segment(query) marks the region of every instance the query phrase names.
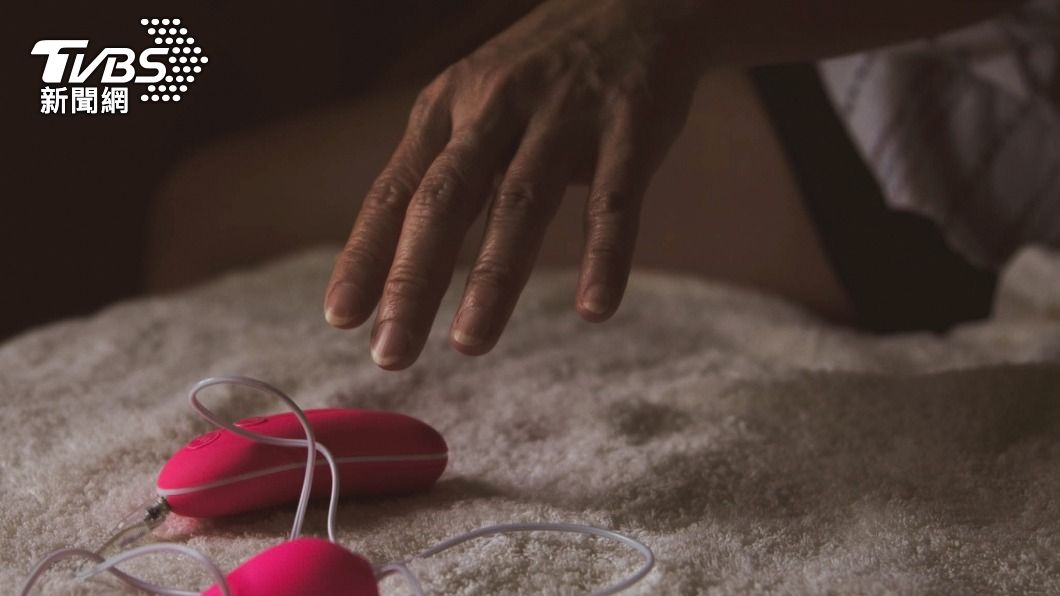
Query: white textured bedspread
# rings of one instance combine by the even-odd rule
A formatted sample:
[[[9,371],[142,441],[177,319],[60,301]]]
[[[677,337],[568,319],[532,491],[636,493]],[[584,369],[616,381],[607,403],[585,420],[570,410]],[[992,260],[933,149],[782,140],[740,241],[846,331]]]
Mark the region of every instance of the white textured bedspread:
[[[1006,593],[1058,594],[1060,586],[1060,257],[1027,251],[1006,272],[996,319],[963,327],[945,337],[922,334],[877,338],[834,327],[778,300],[731,287],[647,272],[635,273],[621,311],[606,325],[583,323],[572,310],[574,275],[537,272],[496,351],[477,359],[450,351],[445,338],[457,292],[451,291],[428,346],[416,366],[400,373],[379,371],[368,358],[368,330],[341,332],[326,326],[321,313],[322,292],[334,253],[320,250],[176,295],[125,302],[87,319],[62,322],[17,337],[0,346],[0,592],[11,593],[39,555],[62,545],[95,546],[117,520],[151,498],[156,473],[169,455],[209,426],[189,410],[184,393],[196,379],[234,373],[261,378],[290,391],[304,407],[339,406],[395,410],[419,417],[441,430],[451,448],[450,466],[434,490],[422,495],[372,502],[343,501],[338,517],[341,542],[377,563],[402,558],[449,536],[489,524],[519,521],[585,522],[636,535],[655,551],[659,564],[634,594]],[[599,539],[533,534],[482,539],[413,566],[428,589],[436,594],[579,593],[617,579],[637,564],[635,555]],[[203,550],[228,570],[266,546],[283,540],[294,508],[217,521],[170,518],[156,534]],[[195,590],[209,583],[202,571],[182,559],[162,556],[130,563],[124,568],[163,583]],[[76,583],[73,566],[65,564],[47,574],[43,593],[113,593],[119,584],[108,578]],[[232,419],[283,409],[266,398],[218,388],[211,403]],[[307,533],[324,536],[325,508],[317,503],[307,519]],[[398,579],[385,580],[384,594],[406,593]]]

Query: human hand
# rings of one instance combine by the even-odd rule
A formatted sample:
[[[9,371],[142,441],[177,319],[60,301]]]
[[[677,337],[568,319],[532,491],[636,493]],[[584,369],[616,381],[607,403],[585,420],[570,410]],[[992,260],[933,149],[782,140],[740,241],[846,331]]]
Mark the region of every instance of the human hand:
[[[412,110],[404,136],[364,200],[346,246],[339,255],[326,292],[325,311],[328,322],[339,328],[359,327],[379,304],[371,349],[376,364],[394,371],[411,365],[421,351],[451,277],[463,237],[483,207],[489,203],[485,234],[450,332],[452,347],[468,355],[484,354],[495,345],[528,278],[546,229],[568,184],[592,179],[585,211],[585,244],[576,299],[576,310],[588,321],[604,321],[617,310],[629,275],[642,198],[651,176],[685,120],[699,67],[676,20],[660,14],[665,4],[635,0],[549,0],[475,52],[448,68],[421,92]]]

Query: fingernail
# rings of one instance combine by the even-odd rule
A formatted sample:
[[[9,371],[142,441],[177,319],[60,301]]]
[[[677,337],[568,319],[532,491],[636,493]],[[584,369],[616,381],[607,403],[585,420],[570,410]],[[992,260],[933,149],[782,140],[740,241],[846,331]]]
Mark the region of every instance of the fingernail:
[[[452,337],[457,343],[469,347],[476,347],[488,342],[492,329],[491,318],[486,310],[480,307],[472,306],[461,309],[453,325]]]
[[[611,294],[607,287],[602,284],[596,284],[591,286],[587,289],[582,303],[585,309],[594,314],[601,315],[606,314],[611,307]]]
[[[406,331],[398,324],[393,321],[384,321],[379,325],[373,338],[371,352],[373,360],[381,367],[391,366],[403,360],[409,347],[409,337]]]
[[[365,316],[366,302],[362,293],[355,285],[348,283],[339,283],[332,289],[327,298],[325,310],[325,318],[330,325],[337,327],[346,327],[361,322]]]

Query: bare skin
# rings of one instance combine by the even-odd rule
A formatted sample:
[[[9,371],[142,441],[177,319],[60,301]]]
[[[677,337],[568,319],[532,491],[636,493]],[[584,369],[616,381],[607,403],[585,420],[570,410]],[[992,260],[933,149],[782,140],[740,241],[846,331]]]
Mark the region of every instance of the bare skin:
[[[617,307],[629,271],[642,194],[664,152],[685,119],[695,80],[693,68],[629,40],[639,34],[631,27],[596,32],[598,15],[579,10],[537,13],[442,74],[421,95],[413,109],[406,135],[364,202],[332,281],[327,307],[328,320],[340,328],[362,324],[382,294],[373,341],[373,358],[384,368],[405,368],[420,352],[455,265],[460,243],[479,211],[493,194],[485,235],[452,329],[452,345],[467,354],[483,354],[494,345],[529,275],[547,225],[567,185],[589,170],[595,172],[586,209],[587,241],[579,286],[578,311],[589,320],[605,320]],[[524,49],[524,39],[538,31],[550,31],[537,48]],[[595,39],[613,49],[606,52],[571,39]],[[666,58],[674,65],[668,69],[649,63]]]
[[[368,189],[402,135],[409,110],[421,85],[390,85],[352,101],[218,140],[198,150],[173,169],[155,199],[148,258],[150,287],[155,291],[167,291],[311,246],[341,244],[361,204],[349,198],[350,189]],[[851,313],[844,292],[829,265],[775,135],[744,68],[718,69],[704,75],[697,86],[687,121],[655,174],[643,200],[650,207],[641,214],[633,266],[739,284],[777,295],[833,321],[849,322]],[[545,235],[536,263],[537,267],[578,267],[583,250],[583,219],[587,185],[569,186]],[[483,212],[465,237],[457,265],[462,271],[475,262],[486,225]]]
[[[478,214],[487,209],[486,230],[450,331],[450,344],[467,355],[484,354],[495,345],[529,276],[547,228],[568,184],[591,181],[584,211],[585,244],[575,305],[582,318],[596,322],[608,319],[619,306],[631,266],[645,189],[686,119],[696,82],[705,72],[720,65],[807,59],[934,33],[979,19],[1006,6],[999,2],[938,2],[929,7],[907,0],[889,3],[828,0],[796,3],[762,0],[740,3],[549,0],[465,58],[447,69],[418,95],[401,142],[366,196],[325,292],[325,316],[335,327],[350,328],[364,324],[378,304],[370,351],[378,366],[394,370],[410,366],[420,353],[454,268],[462,240]]]

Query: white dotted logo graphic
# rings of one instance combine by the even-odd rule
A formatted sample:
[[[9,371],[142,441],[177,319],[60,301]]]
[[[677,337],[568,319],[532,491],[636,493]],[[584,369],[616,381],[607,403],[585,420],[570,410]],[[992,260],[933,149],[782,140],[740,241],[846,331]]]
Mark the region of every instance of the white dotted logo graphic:
[[[177,18],[144,18],[139,21],[154,42],[155,48],[167,50],[168,55],[166,59],[167,71],[162,81],[147,86],[146,93],[139,95],[142,102],[179,102],[209,61],[187,27],[182,26],[181,20]]]
[[[29,53],[46,58],[40,79],[44,85],[40,88],[41,115],[60,115],[81,116],[105,114],[127,114],[137,94],[141,102],[180,102],[210,61],[180,18],[144,18],[139,21],[154,44],[138,52],[132,48],[100,46],[90,43],[90,39],[43,39],[36,42]]]

